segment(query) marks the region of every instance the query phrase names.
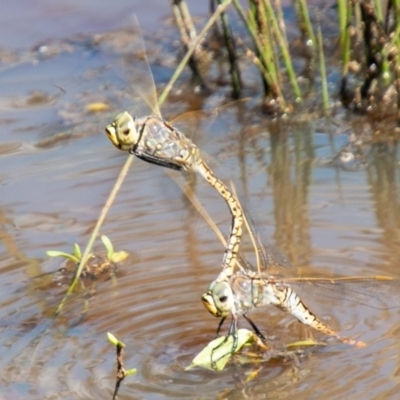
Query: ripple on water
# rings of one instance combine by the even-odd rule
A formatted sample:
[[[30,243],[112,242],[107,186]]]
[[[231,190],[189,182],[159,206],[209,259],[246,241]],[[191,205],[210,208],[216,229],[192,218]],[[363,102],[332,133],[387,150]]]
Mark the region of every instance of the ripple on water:
[[[92,135],[73,135],[67,140],[46,142],[48,146],[39,149],[31,144],[43,137],[43,122],[62,115],[54,109],[45,117],[35,109],[21,119],[15,114],[5,123],[7,134],[1,137],[0,158],[2,192],[0,218],[2,225],[0,255],[0,334],[2,395],[8,398],[51,399],[92,399],[111,398],[114,384],[115,352],[105,337],[109,330],[125,343],[125,367],[138,369],[138,374],[123,381],[120,398],[172,399],[179,398],[300,398],[355,398],[397,396],[390,391],[397,385],[399,316],[397,310],[377,311],[358,305],[336,304],[327,296],[310,301],[310,306],[321,306],[321,316],[349,336],[359,337],[370,345],[363,350],[334,344],[294,363],[267,362],[262,365],[231,365],[221,374],[198,369],[183,371],[192,359],[214,335],[218,320],[209,315],[200,303],[200,297],[220,269],[223,248],[209,233],[202,236],[190,217],[193,213],[181,193],[170,195],[163,191],[166,179],[162,170],[137,161],[127,177],[102,230],[114,243],[116,250],[127,250],[132,256],[117,274],[117,280],[99,283],[91,295],[77,291],[69,300],[60,317],[53,323],[52,313],[67,289],[50,281],[39,281],[33,278],[58,266],[44,262],[47,249],[71,250],[73,243],[85,244],[125,157],[109,146],[102,127]],[[397,204],[389,195],[397,192],[396,182],[376,167],[379,179],[371,180],[368,169],[344,172],[331,163],[311,166],[310,153],[302,156],[302,150],[292,151],[296,141],[272,145],[267,127],[262,127],[263,137],[258,143],[255,133],[249,142],[243,132],[226,137],[225,127],[209,136],[208,147],[219,146],[233,151],[234,173],[263,217],[269,233],[289,249],[292,257],[314,272],[330,269],[339,275],[398,274],[398,246],[387,245],[396,236]],[[271,308],[255,313],[255,320],[262,330],[289,341],[304,337],[306,331],[291,317]],[[196,192],[215,216],[226,222],[229,218],[225,205],[204,183],[197,182]],[[313,145],[317,157],[332,159],[331,135],[316,134]],[[84,53],[62,57],[71,69]],[[52,66],[61,72],[62,60],[54,60],[44,70],[50,74]],[[347,135],[337,135],[336,149],[346,144]],[[242,156],[247,157],[248,170],[239,163]],[[244,385],[248,372],[254,373],[255,378]],[[72,102],[77,93],[72,90],[67,95]],[[29,72],[31,66],[27,65],[20,71]],[[100,86],[93,78],[91,88]],[[85,69],[92,57],[85,57]],[[387,188],[378,186],[389,181]],[[312,123],[304,129],[312,131]]]

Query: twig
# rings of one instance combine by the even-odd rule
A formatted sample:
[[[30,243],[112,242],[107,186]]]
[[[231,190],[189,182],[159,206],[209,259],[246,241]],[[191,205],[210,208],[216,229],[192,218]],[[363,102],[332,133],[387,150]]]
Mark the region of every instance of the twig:
[[[241,78],[238,63],[236,51],[233,39],[232,34],[226,14],[224,12],[221,14],[221,18],[223,29],[226,46],[228,51],[231,77],[232,81],[233,93],[233,98],[237,99],[240,97],[242,86]],[[224,0],[218,0],[219,5],[223,4]]]
[[[176,81],[182,72],[196,48],[207,32],[210,28],[215,22],[219,16],[230,4],[232,0],[226,0],[224,3],[218,6],[215,12],[210,18],[204,28],[193,42],[185,55],[176,69],[173,75],[161,94],[159,98],[159,102],[162,103],[168,95]]]
[[[113,400],[116,400],[119,389],[121,383],[125,377],[126,376],[124,367],[123,366],[123,347],[121,344],[117,344],[116,347],[117,368],[117,376],[115,388],[113,395]]]
[[[184,45],[186,50],[190,48],[191,41],[195,39],[196,35],[196,31],[189,11],[186,2],[183,0],[171,0],[171,5],[173,13],[175,17],[175,21],[178,27],[180,33],[181,39]],[[206,87],[206,83],[202,77],[198,63],[200,59],[195,51],[189,59],[189,66],[192,70],[194,78],[201,87]]]

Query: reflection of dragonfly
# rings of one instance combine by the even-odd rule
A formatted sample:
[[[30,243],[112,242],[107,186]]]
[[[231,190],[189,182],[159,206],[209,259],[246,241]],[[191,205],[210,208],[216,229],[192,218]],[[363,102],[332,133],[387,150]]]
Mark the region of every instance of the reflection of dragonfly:
[[[155,85],[142,40],[138,40],[140,47],[135,60],[130,60],[134,65],[135,72],[131,86],[134,91],[144,100],[151,109],[154,114],[139,118],[133,117],[126,111],[117,115],[113,122],[106,127],[107,136],[116,147],[124,151],[128,151],[144,161],[161,166],[177,170],[193,171],[199,173],[222,197],[228,205],[232,218],[232,225],[230,237],[224,255],[222,277],[229,277],[232,273],[239,247],[242,230],[242,210],[232,193],[226,186],[213,172],[203,159],[197,146],[181,132],[162,118],[157,99]]]
[[[242,257],[238,257],[242,268],[225,281],[216,280],[211,284],[207,293],[202,296],[203,305],[215,316],[222,318],[218,328],[218,333],[227,315],[232,314],[232,322],[228,333],[236,338],[237,326],[237,314],[245,317],[259,336],[264,337],[247,315],[250,310],[271,304],[291,314],[301,322],[328,335],[333,336],[345,343],[361,346],[365,344],[341,336],[322,321],[312,312],[296,292],[320,292],[321,296],[357,302],[378,309],[387,309],[400,307],[400,280],[385,276],[359,277],[346,277],[333,279],[321,278],[285,278],[280,275],[273,275],[273,269],[279,270],[286,275],[290,264],[284,256],[275,248],[271,246],[262,246],[254,236],[245,218],[246,223],[260,262],[256,269]],[[232,352],[237,344],[234,340]]]

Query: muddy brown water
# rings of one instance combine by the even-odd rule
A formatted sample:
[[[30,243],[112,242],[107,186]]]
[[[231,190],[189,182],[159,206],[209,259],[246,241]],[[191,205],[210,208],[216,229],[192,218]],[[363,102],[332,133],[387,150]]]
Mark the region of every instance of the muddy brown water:
[[[100,232],[109,236],[116,249],[131,253],[114,280],[101,281],[90,298],[79,292],[70,299],[61,317],[52,323],[52,315],[66,288],[48,279],[35,277],[58,269],[61,261],[46,258],[47,249],[70,251],[74,242],[84,246],[127,155],[111,146],[102,129],[113,117],[84,113],[84,106],[93,100],[115,100],[111,116],[128,102],[121,95],[121,86],[111,71],[103,72],[107,58],[78,43],[70,44],[69,50],[48,58],[29,50],[20,55],[26,61],[1,69],[0,133],[0,211],[1,227],[0,262],[1,294],[0,299],[1,399],[109,399],[113,395],[115,368],[114,350],[105,337],[109,330],[125,343],[125,367],[139,370],[124,381],[120,390],[119,399],[211,399],[342,398],[397,399],[399,388],[398,343],[400,309],[378,310],[353,302],[345,302],[322,296],[311,296],[305,301],[323,318],[344,335],[367,342],[367,347],[360,349],[333,342],[293,362],[266,361],[257,365],[233,363],[221,373],[196,369],[184,372],[193,357],[214,337],[217,321],[201,306],[200,297],[219,272],[224,249],[164,170],[136,159]],[[223,165],[219,167],[226,178],[234,180],[259,228],[309,274],[322,276],[387,275],[399,278],[399,239],[398,154],[394,144],[365,147],[362,162],[344,163],[334,158],[348,142],[348,131],[365,129],[363,122],[340,115],[334,122],[312,117],[287,123],[253,122],[257,108],[237,106],[219,115],[211,130],[196,134],[195,142]],[[257,311],[253,318],[264,333],[276,336],[276,343],[288,343],[307,336],[311,331],[278,310],[270,307]],[[230,221],[225,203],[198,178],[194,186],[197,195],[227,236]],[[184,111],[188,106],[181,100],[165,107],[171,113]],[[162,82],[169,69],[161,65],[155,68],[156,80]],[[205,107],[214,108],[218,95],[205,100]],[[94,250],[103,251],[99,241]],[[178,172],[173,176],[186,182]],[[319,340],[323,335],[313,332]],[[252,380],[247,377],[257,371]]]

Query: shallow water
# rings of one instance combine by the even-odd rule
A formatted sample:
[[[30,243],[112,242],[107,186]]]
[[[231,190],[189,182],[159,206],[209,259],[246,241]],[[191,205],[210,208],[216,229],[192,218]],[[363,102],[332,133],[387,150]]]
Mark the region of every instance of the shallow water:
[[[200,297],[219,272],[224,248],[163,169],[136,159],[100,232],[110,237],[116,249],[131,253],[114,279],[99,283],[90,297],[81,291],[71,297],[58,320],[50,318],[66,289],[41,274],[57,270],[61,261],[46,258],[46,249],[71,250],[74,242],[84,247],[127,155],[112,147],[102,129],[113,118],[103,113],[96,115],[84,112],[84,105],[97,100],[111,102],[111,115],[126,105],[119,78],[105,66],[111,56],[86,45],[84,40],[51,57],[33,51],[24,53],[18,65],[1,69],[0,134],[1,237],[0,254],[1,294],[0,298],[1,394],[4,399],[110,399],[114,388],[115,354],[105,335],[109,330],[125,343],[125,367],[138,369],[138,373],[122,382],[119,399],[171,399],[380,398],[397,398],[399,379],[398,353],[399,309],[377,310],[356,303],[311,296],[305,300],[314,311],[344,335],[367,342],[367,347],[360,349],[333,342],[295,362],[265,362],[258,366],[232,364],[222,373],[199,370],[184,371],[193,357],[214,337],[217,321],[201,306]],[[303,122],[271,122],[255,119],[258,107],[236,105],[219,114],[210,131],[196,132],[195,143],[225,166],[224,177],[233,179],[259,228],[308,274],[324,276],[389,275],[399,278],[398,259],[399,254],[398,147],[380,144],[362,148],[367,155],[360,163],[343,163],[333,157],[348,143],[347,131],[361,129],[363,121],[339,115],[333,122],[311,116]],[[272,307],[256,311],[253,318],[264,333],[275,336],[277,343],[293,342],[311,333],[291,317]],[[230,223],[225,203],[198,178],[194,191],[227,236]],[[170,114],[186,111],[189,106],[177,95],[178,101],[165,105]],[[170,70],[168,65],[157,64],[155,80],[164,84]],[[219,96],[212,96],[204,101],[205,108],[213,108]],[[149,56],[155,60],[158,43],[149,43]],[[246,375],[257,370],[257,376],[245,384]],[[102,245],[97,242],[95,250],[102,252]],[[316,338],[323,340],[324,335],[313,332]],[[185,181],[179,173],[174,173],[175,178]]]

